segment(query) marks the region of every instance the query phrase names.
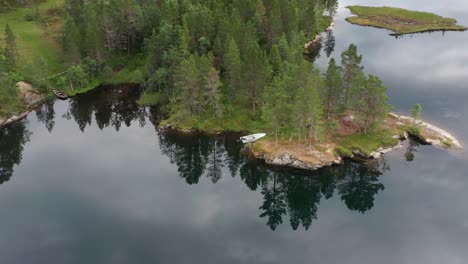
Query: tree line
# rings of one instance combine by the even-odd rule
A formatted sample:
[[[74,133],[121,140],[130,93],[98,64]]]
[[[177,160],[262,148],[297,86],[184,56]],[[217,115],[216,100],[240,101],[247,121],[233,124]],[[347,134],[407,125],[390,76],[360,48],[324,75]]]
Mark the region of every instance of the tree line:
[[[326,72],[322,74],[313,64],[304,60],[303,44],[328,26],[337,6],[337,0],[269,0],[212,0],[208,1],[190,0],[185,1],[171,0],[150,1],[124,0],[96,1],[66,0],[64,20],[61,39],[65,62],[71,67],[59,82],[70,88],[86,86],[95,76],[109,76],[112,72],[109,66],[114,66],[119,60],[136,62],[145,74],[145,85],[149,94],[158,94],[156,103],[163,105],[170,114],[171,121],[181,124],[191,124],[201,120],[209,124],[218,124],[228,119],[238,118],[239,123],[250,123],[250,130],[265,129],[277,135],[294,135],[299,142],[307,142],[311,145],[336,129],[340,116],[344,113],[354,113],[365,134],[383,120],[388,109],[384,86],[378,77],[364,74],[360,56],[355,45],[351,45],[342,55],[340,67],[332,58]]]

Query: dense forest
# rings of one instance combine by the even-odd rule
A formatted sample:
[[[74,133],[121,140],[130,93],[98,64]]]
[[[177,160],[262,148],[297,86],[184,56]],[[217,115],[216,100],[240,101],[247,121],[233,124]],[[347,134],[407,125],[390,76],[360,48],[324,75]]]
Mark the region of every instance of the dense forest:
[[[312,144],[337,129],[339,118],[345,113],[355,113],[362,131],[366,133],[383,120],[388,109],[384,84],[375,76],[364,74],[360,56],[356,46],[352,44],[341,55],[341,66],[331,58],[327,72],[321,73],[304,55],[304,44],[329,26],[337,6],[337,0],[272,0],[221,0],[200,1],[196,0],[145,0],[118,0],[104,1],[66,0],[63,7],[60,43],[63,50],[63,63],[68,66],[64,72],[48,78],[40,74],[28,77],[34,85],[44,90],[50,89],[51,85],[62,87],[71,93],[110,78],[117,71],[123,71],[128,79],[144,84],[146,90],[139,102],[143,104],[159,104],[169,115],[167,122],[176,127],[209,130],[257,131],[265,130]],[[0,69],[4,80],[14,72],[14,36],[7,26],[5,33],[5,47],[0,59],[6,61],[7,69]],[[0,96],[13,101],[13,96]],[[2,89],[5,95],[9,89]]]

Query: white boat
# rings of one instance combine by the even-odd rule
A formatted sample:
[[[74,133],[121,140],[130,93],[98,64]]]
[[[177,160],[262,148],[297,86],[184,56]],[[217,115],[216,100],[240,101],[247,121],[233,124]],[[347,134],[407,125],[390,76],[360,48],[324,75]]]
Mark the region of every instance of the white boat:
[[[245,144],[248,143],[252,143],[266,136],[268,134],[264,133],[258,133],[256,134],[249,135],[242,137],[240,137],[240,141]]]

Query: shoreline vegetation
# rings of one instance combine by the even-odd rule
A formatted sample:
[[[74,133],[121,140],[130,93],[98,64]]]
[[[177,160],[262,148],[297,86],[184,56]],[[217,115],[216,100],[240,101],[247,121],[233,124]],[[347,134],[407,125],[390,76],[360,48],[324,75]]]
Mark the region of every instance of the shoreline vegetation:
[[[354,16],[346,18],[349,23],[362,26],[369,26],[379,28],[384,28],[392,31],[395,33],[389,35],[397,36],[407,34],[430,32],[437,31],[467,31],[467,26],[457,25],[457,20],[450,18],[445,18],[432,13],[406,10],[401,8],[389,7],[375,7],[354,5],[356,6],[346,6]]]
[[[345,158],[350,158],[359,161],[376,159],[377,160],[382,159],[384,154],[403,147],[403,141],[407,140],[411,137],[423,143],[444,149],[461,150],[462,146],[454,137],[447,132],[439,128],[420,120],[416,120],[412,117],[406,116],[399,116],[390,112],[384,124],[385,129],[366,134],[358,133],[334,138],[317,146],[313,149],[304,148],[287,139],[282,139],[280,143],[276,145],[271,137],[254,143],[245,149],[246,154],[254,158],[263,160],[270,165],[291,167],[296,169],[313,170],[337,164],[342,164]],[[419,128],[417,133],[414,129],[414,122]]]
[[[84,12],[86,8],[84,1],[77,1],[79,10],[73,10],[67,9],[73,7],[68,0],[25,1],[9,0],[4,0],[0,9],[0,123],[14,120],[18,120],[37,106],[37,102],[31,103],[29,99],[25,97],[18,85],[26,84],[45,100],[53,98],[52,89],[62,90],[70,96],[82,94],[92,90],[101,85],[125,83],[144,83],[142,70],[144,63],[139,53],[116,52],[102,47],[93,49],[90,42],[84,43],[76,24],[70,22],[69,12]],[[93,36],[99,39],[103,36],[98,35]],[[89,51],[84,50],[85,45]]]
[[[271,136],[254,144],[252,150],[255,157],[290,166],[300,162],[296,167],[312,168],[335,163],[343,157],[361,156],[366,157],[377,156],[398,144],[407,132],[433,144],[455,148],[460,145],[453,137],[443,136],[442,130],[419,121],[420,107],[416,109],[413,120],[388,114],[391,109],[383,82],[376,76],[365,74],[361,56],[353,43],[341,55],[341,64],[331,58],[326,72],[322,72],[304,57],[304,44],[314,36],[333,28],[333,19],[338,1],[323,0],[315,1],[291,0],[244,0],[237,2],[219,0],[214,4],[192,0],[185,1],[165,0],[154,3],[143,1],[127,0],[110,3],[106,1],[88,1],[52,0],[38,4],[33,17],[25,25],[29,30],[55,17],[56,25],[46,27],[38,36],[57,36],[48,38],[64,59],[55,64],[63,71],[49,71],[48,59],[40,59],[39,64],[30,66],[30,71],[25,71],[22,62],[27,51],[15,42],[15,33],[24,41],[23,28],[5,26],[5,43],[1,43],[0,68],[1,87],[0,92],[0,111],[10,113],[0,125],[23,118],[36,102],[48,97],[52,88],[60,87],[71,96],[89,91],[104,83],[138,83],[146,88],[139,101],[140,105],[157,105],[169,117],[161,122],[161,128],[174,128],[183,132],[197,131],[212,132],[267,132]],[[41,50],[32,48],[30,56],[41,57]],[[24,7],[18,7],[11,12],[27,13]]]
[[[448,150],[463,150],[461,143],[451,134],[440,128],[421,120],[419,116],[415,117],[394,114],[390,112],[381,126],[369,133],[344,131],[345,127],[354,126],[353,122],[355,117],[351,114],[341,116],[340,126],[343,132],[310,147],[302,142],[298,142],[290,137],[282,137],[277,140],[271,134],[260,140],[244,147],[243,154],[251,158],[262,160],[267,164],[305,170],[315,170],[325,167],[342,164],[345,158],[349,158],[357,161],[380,160],[387,153],[402,148],[404,140],[415,140],[421,143]],[[245,134],[251,132],[233,131],[210,131],[176,127],[163,123],[159,128],[163,133],[167,131],[176,131],[183,134],[200,133],[216,135],[228,132],[237,132]]]

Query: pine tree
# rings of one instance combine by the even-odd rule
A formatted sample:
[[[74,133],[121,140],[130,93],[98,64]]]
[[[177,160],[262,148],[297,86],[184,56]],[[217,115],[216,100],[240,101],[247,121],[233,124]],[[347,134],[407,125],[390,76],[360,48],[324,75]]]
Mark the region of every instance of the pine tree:
[[[270,52],[270,60],[272,67],[273,73],[275,76],[279,74],[282,70],[282,61],[280,53],[277,45],[273,45],[273,46]]]
[[[412,117],[417,120],[421,118],[422,106],[422,105],[418,103],[414,105],[413,104],[412,111]]]
[[[179,49],[181,53],[183,56],[187,56],[189,55],[191,42],[189,30],[187,26],[187,22],[185,18],[183,20],[182,26],[179,33]]]
[[[221,96],[220,89],[221,83],[219,79],[219,74],[217,70],[213,67],[210,67],[206,77],[206,88],[205,86],[206,91],[207,103],[212,110],[214,114],[215,117],[221,117],[223,113],[221,104],[220,99],[221,101]]]
[[[280,130],[282,126],[284,126],[289,115],[287,100],[288,96],[285,90],[285,83],[283,79],[279,77],[275,77],[270,85],[266,87],[263,93],[264,105],[262,109],[262,116],[263,120],[267,123],[270,128],[274,130],[276,145],[278,141],[278,135]]]
[[[332,120],[336,118],[340,112],[341,108],[341,101],[343,89],[342,83],[341,68],[337,66],[335,60],[332,58],[329,63],[327,71],[325,75],[325,86],[322,95],[324,104],[325,112],[325,116],[328,122]]]
[[[323,125],[322,121],[323,117],[323,105],[318,91],[317,82],[320,78],[318,70],[314,70],[309,77],[299,89],[297,93],[292,112],[294,119],[295,128],[297,135],[299,144],[302,138],[308,138],[309,147],[312,148],[312,142],[317,142],[321,135],[323,129]]]
[[[361,100],[364,96],[366,91],[367,79],[366,74],[362,71],[360,71],[357,76],[353,77],[354,79],[349,98],[348,109],[353,110],[357,110],[361,101]]]
[[[351,90],[355,81],[355,79],[364,68],[360,65],[362,60],[362,55],[358,55],[356,45],[350,44],[347,50],[344,51],[341,55],[341,64],[343,73],[344,93],[344,104],[347,108],[349,105]]]
[[[307,98],[308,103],[309,115],[307,119],[308,127],[309,147],[312,148],[312,142],[317,142],[321,136],[323,128],[322,120],[323,114],[323,108],[317,88],[311,84],[308,88]]]
[[[377,124],[385,120],[387,114],[389,110],[389,105],[387,104],[388,98],[386,94],[386,88],[383,83],[378,77],[371,75],[370,74],[366,82],[365,89],[363,92],[361,100],[359,101],[358,116],[362,123],[363,132],[366,133]]]
[[[418,104],[414,104],[412,108],[412,116],[414,119],[412,127],[413,133],[414,134],[419,134],[420,130],[419,132],[418,123],[422,122],[418,120],[422,119],[421,118],[421,113],[423,108],[421,104],[417,103]]]
[[[271,11],[270,9],[269,20],[269,27],[270,25],[269,32],[269,39],[271,44],[273,44],[277,42],[281,35],[283,31],[283,27],[281,17],[281,8],[279,4],[278,0],[274,0],[273,3]]]
[[[4,53],[6,69],[8,71],[15,71],[16,67],[17,58],[18,54],[17,55],[16,39],[9,25],[10,24],[6,24],[5,29],[5,44]]]
[[[198,95],[199,91],[198,84],[198,75],[196,63],[194,56],[190,56],[190,57],[182,61],[175,71],[174,76],[174,87],[178,96],[178,101],[188,112],[190,116],[197,114],[200,106]]]
[[[224,64],[225,76],[228,84],[229,90],[229,95],[234,97],[234,91],[238,88],[240,80],[241,74],[241,63],[240,52],[236,43],[232,37],[228,43],[226,53],[224,56]]]
[[[86,22],[85,29],[86,35],[85,44],[85,48],[87,56],[94,58],[100,63],[103,58],[103,45],[102,47],[103,39],[101,29],[97,26],[100,22],[99,14],[97,8],[93,5],[88,5],[85,10]],[[68,47],[72,49],[71,43],[67,43]],[[75,41],[77,40],[70,39],[69,41]],[[73,25],[67,25],[69,27]],[[76,30],[71,28],[70,30]]]
[[[74,20],[71,16],[67,16],[64,23],[63,27],[62,40],[62,48],[64,52],[65,58],[65,62],[70,64],[77,63],[81,57],[80,54],[79,47],[77,43],[80,43],[80,35],[79,30]]]
[[[298,22],[297,5],[297,1],[281,0],[279,0],[282,12],[282,17],[283,31],[286,35],[290,36],[290,33],[297,32],[298,30]]]
[[[260,47],[256,42],[248,49],[246,56],[244,60],[243,69],[243,77],[245,81],[245,85],[252,109],[252,113],[256,113],[258,104],[263,90],[270,80],[271,76],[271,68],[266,54]]]

